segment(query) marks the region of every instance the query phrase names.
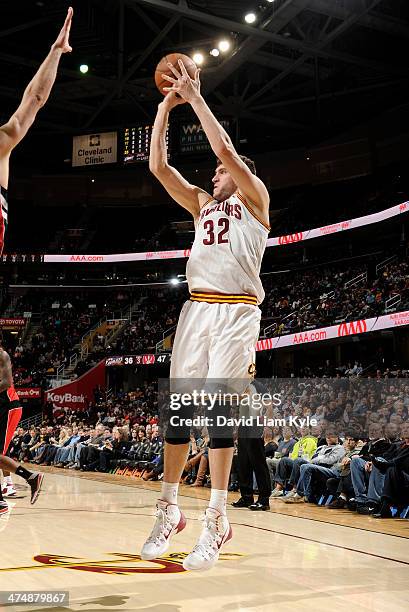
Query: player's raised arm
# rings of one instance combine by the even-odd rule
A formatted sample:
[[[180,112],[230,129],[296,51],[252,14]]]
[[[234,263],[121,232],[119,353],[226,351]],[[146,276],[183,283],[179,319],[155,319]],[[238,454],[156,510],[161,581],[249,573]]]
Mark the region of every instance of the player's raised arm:
[[[46,103],[56,78],[58,66],[60,61],[61,55],[71,51],[72,49],[69,43],[69,37],[73,13],[73,9],[70,7],[64,24],[48,55],[42,64],[34,77],[27,87],[25,91],[20,105],[7,123],[0,127],[0,158],[7,157],[11,151],[23,138],[34,121],[37,113],[42,106]],[[6,181],[2,180],[3,187]]]
[[[185,101],[189,102],[199,119],[215,155],[220,160],[235,182],[240,192],[268,223],[269,194],[263,182],[255,176],[240,158],[228,134],[217,120],[202,96],[200,90],[200,68],[196,73],[195,79],[190,78],[182,61],[179,59],[179,72],[171,64],[167,64],[174,74],[174,78],[162,75],[163,79],[168,80],[173,86],[163,90],[179,94]]]
[[[207,193],[198,187],[190,184],[176,169],[168,164],[167,154],[166,135],[168,123],[169,113],[174,107],[183,102],[183,99],[177,97],[174,93],[169,93],[159,105],[153,128],[150,150],[149,166],[150,170],[161,183],[172,198],[179,204],[186,209],[196,218],[198,216],[201,206],[211,197]]]

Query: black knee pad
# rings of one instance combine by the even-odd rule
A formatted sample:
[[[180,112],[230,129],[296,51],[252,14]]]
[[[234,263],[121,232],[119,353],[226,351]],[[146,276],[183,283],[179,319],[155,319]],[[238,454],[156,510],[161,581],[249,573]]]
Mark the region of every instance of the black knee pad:
[[[210,443],[209,448],[213,449],[230,448],[234,448],[234,443],[233,438],[219,438],[215,437],[210,439]]]
[[[188,436],[187,438],[181,437],[174,438],[170,437],[165,437],[165,442],[172,445],[179,445],[186,444],[190,442],[190,438]]]

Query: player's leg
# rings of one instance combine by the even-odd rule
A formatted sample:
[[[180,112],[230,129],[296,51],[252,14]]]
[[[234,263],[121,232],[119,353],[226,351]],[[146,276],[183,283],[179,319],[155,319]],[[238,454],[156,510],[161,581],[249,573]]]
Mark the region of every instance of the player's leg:
[[[37,500],[40,493],[44,477],[44,474],[37,472],[31,472],[10,458],[0,454],[0,469],[8,471],[17,475],[24,479],[30,487],[31,491],[31,504],[34,504]]]
[[[16,496],[17,492],[14,486],[10,472],[6,470],[3,470],[3,474],[2,493],[4,497],[11,497]]]
[[[141,558],[145,560],[152,560],[159,557],[165,553],[169,547],[171,537],[184,529],[186,524],[186,520],[178,505],[178,491],[180,478],[187,459],[189,444],[189,436],[185,439],[165,440],[164,461],[164,473],[161,492],[160,496],[157,502],[155,515],[156,519],[154,526],[150,535],[143,545],[141,552]]]
[[[260,326],[260,312],[258,308],[240,304],[219,304],[213,310],[217,316],[212,325],[212,336],[209,356],[208,385],[239,394],[243,393],[251,382],[255,355],[255,345],[258,339]],[[233,430],[217,428],[213,431],[209,430],[211,440],[209,454],[210,471],[212,487],[209,506],[205,513],[203,529],[196,546],[184,561],[185,569],[203,570],[210,569],[218,559],[222,545],[232,538],[232,531],[226,515],[228,485],[234,449]],[[227,405],[223,402],[218,408],[220,414],[226,414]]]
[[[3,411],[0,417],[0,469],[4,472],[13,473],[23,478],[29,484],[31,491],[31,504],[35,503],[40,492],[44,476],[40,473],[34,473],[26,469],[9,457],[5,456],[22,414],[22,408],[13,408],[9,410]]]
[[[9,508],[7,502],[4,500],[1,489],[0,490],[0,517],[2,514],[6,514],[9,510]]]
[[[178,507],[178,492],[179,484],[188,455],[190,435],[190,428],[169,425],[166,430],[164,457],[164,473],[161,492],[156,507],[156,522],[150,535],[142,547],[141,558],[148,560],[156,558],[164,554],[169,546],[171,537],[182,530],[186,523],[185,517]],[[184,304],[180,315],[173,345],[170,375],[170,385],[173,380],[177,381],[176,388],[182,387],[185,380],[204,378],[207,371],[202,368],[207,364],[206,343],[199,341],[200,331],[205,323],[205,318],[203,314],[205,304],[189,302]]]

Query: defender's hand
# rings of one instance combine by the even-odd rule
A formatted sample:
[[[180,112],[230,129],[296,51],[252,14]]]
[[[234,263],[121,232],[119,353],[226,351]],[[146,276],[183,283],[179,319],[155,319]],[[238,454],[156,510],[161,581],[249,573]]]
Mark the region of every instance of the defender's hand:
[[[66,19],[62,28],[56,40],[52,46],[53,51],[56,49],[61,51],[62,54],[72,52],[72,48],[69,43],[69,38],[72,20],[73,14],[73,8],[69,7]]]

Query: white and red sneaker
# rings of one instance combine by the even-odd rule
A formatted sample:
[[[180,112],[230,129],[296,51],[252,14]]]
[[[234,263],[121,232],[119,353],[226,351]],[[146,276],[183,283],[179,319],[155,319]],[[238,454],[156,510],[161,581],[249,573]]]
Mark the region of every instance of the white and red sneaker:
[[[156,521],[151,533],[142,548],[140,556],[144,560],[153,560],[163,555],[169,548],[171,537],[184,529],[186,525],[186,520],[184,515],[180,510],[178,506],[158,499],[155,513]]]
[[[5,497],[13,497],[17,495],[17,492],[13,485],[8,485],[2,489],[2,496]]]
[[[0,502],[0,516],[5,515],[9,512],[9,507],[7,503],[7,502],[2,501],[4,502]]]
[[[197,544],[189,555],[184,559],[183,564],[184,569],[189,570],[208,570],[215,564],[219,557],[221,547],[232,538],[232,529],[226,516],[222,514],[217,510],[212,508],[207,508],[205,514],[202,518],[203,522],[203,528]]]

